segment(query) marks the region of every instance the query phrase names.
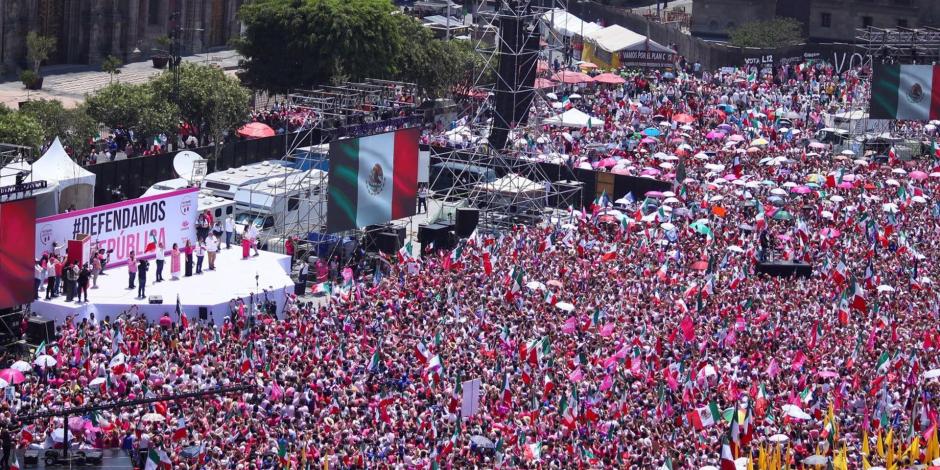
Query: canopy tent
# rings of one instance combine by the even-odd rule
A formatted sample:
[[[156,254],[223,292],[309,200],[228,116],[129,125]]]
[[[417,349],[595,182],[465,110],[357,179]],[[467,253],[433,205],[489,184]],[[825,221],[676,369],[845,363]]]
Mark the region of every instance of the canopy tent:
[[[60,213],[70,208],[77,209],[89,208],[94,206],[94,190],[96,179],[96,175],[78,165],[66,152],[58,138],[56,138],[44,154],[32,164],[32,180],[47,180],[51,186],[53,182],[57,183],[55,193],[55,213]],[[37,213],[38,217],[53,214],[45,214]]]
[[[36,217],[42,217],[58,213],[56,198],[57,188],[57,181],[47,181],[47,187],[42,189],[33,190],[32,195],[36,200]],[[17,160],[0,169],[0,187],[16,185],[16,179],[17,175],[23,172],[27,173],[24,182],[30,182],[43,178],[34,178],[31,173],[30,164],[24,160]]]
[[[573,108],[561,114],[544,120],[545,124],[576,128],[588,128],[602,124],[602,121],[587,114],[575,108]]]
[[[539,194],[545,191],[544,185],[530,180],[517,174],[508,174],[503,177],[488,183],[481,183],[477,185],[483,191],[494,192],[506,195],[513,195],[531,193]]]
[[[566,37],[581,36],[585,37],[604,28],[594,22],[587,22],[561,8],[557,8],[546,12],[542,16],[543,23],[559,34]]]
[[[647,37],[618,25],[612,25],[585,36],[592,49],[591,54],[584,60],[590,60],[596,63],[603,63],[611,67],[617,68],[623,66],[667,66],[672,64],[675,51],[652,40]]]

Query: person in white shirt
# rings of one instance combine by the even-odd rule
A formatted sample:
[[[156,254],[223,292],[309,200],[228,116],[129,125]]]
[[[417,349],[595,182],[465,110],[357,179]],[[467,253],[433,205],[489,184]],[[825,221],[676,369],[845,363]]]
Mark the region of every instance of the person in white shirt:
[[[217,253],[219,249],[220,242],[213,231],[205,241],[206,250],[208,255],[208,270],[215,270],[215,261]]]
[[[161,242],[158,243],[155,257],[156,263],[155,282],[159,282],[163,281],[162,271],[164,266],[165,260],[165,245]]]
[[[231,243],[235,225],[233,217],[229,214],[225,219],[224,223],[225,239],[226,245],[226,249],[231,249]]]
[[[197,259],[196,264],[196,274],[202,274],[202,268],[203,262],[206,252],[206,242],[203,240],[198,242],[195,248],[194,253]]]
[[[249,243],[254,252],[254,256],[258,256],[258,250],[257,246],[259,233],[257,227],[252,223],[248,225],[248,228],[245,236],[249,239]]]

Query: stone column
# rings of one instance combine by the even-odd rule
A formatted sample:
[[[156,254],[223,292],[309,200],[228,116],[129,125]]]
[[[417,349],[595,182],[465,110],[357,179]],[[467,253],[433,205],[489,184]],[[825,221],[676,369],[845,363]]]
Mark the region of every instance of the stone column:
[[[89,22],[85,27],[89,30],[88,51],[88,62],[91,64],[97,64],[102,62],[101,45],[105,35],[104,22],[108,19],[102,6],[103,0],[92,0],[89,13]]]
[[[127,14],[126,35],[125,34],[126,42],[124,46],[124,54],[123,61],[126,63],[139,58],[134,56],[132,51],[138,46],[140,22],[140,0],[128,0]]]

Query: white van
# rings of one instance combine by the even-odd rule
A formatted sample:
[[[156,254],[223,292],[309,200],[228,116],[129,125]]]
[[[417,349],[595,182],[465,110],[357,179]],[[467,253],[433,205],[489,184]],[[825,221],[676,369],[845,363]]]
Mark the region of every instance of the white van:
[[[241,235],[251,222],[259,230],[262,245],[270,238],[284,235],[285,231],[292,232],[287,234],[305,237],[307,230],[320,231],[326,220],[326,194],[328,177],[325,172],[313,169],[305,172],[292,174],[284,178],[274,178],[241,188],[235,193],[236,230]]]
[[[271,160],[247,165],[222,171],[210,173],[202,180],[201,189],[211,191],[212,195],[233,199],[238,190],[272,178],[284,178],[290,175],[304,173],[297,170],[284,161],[278,160]]]

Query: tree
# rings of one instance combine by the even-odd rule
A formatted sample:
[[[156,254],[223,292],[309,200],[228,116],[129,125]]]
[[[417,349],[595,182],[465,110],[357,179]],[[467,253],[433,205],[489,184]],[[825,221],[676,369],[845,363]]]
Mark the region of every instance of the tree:
[[[390,77],[395,70],[395,60],[402,46],[397,20],[393,14],[394,6],[387,0],[255,0],[240,7],[239,16],[245,26],[245,35],[234,43],[239,53],[244,57],[244,80],[251,86],[271,91],[278,91],[329,83],[334,71],[339,70],[354,81],[369,77]]]
[[[178,110],[174,104],[157,96],[152,87],[148,84],[137,85],[117,83],[106,86],[86,98],[87,112],[94,120],[110,128],[121,128],[133,130],[138,138],[150,138],[162,133],[174,133],[178,126]]]
[[[219,68],[196,64],[182,64],[180,70],[180,81],[179,94],[180,112],[183,120],[198,127],[201,136],[211,136],[214,142],[220,143],[225,133],[244,121],[248,114],[251,95],[248,90],[242,86],[237,78],[228,76]],[[160,99],[169,101],[173,97],[174,77],[170,71],[161,75],[151,82],[155,95]]]
[[[741,47],[774,48],[802,43],[804,39],[801,23],[791,18],[774,18],[768,20],[749,22],[729,31],[731,45]]]
[[[33,71],[38,74],[40,69],[41,63],[49,58],[56,48],[56,37],[40,36],[36,31],[30,31],[27,35],[26,39],[27,49],[27,60],[32,63]]]
[[[88,115],[86,105],[82,105],[73,109],[66,109],[59,100],[33,100],[23,103],[20,107],[20,111],[34,118],[40,125],[47,141],[59,137],[65,146],[75,149],[85,149],[89,143],[98,133],[98,126],[94,119]]]
[[[109,73],[109,84],[113,83],[114,75],[120,74],[121,70],[120,68],[123,64],[121,60],[113,55],[109,55],[101,64],[102,71]]]
[[[28,114],[17,111],[11,111],[4,113],[0,113],[0,142],[31,147],[37,151],[44,144],[44,137],[42,128],[39,122]]]

